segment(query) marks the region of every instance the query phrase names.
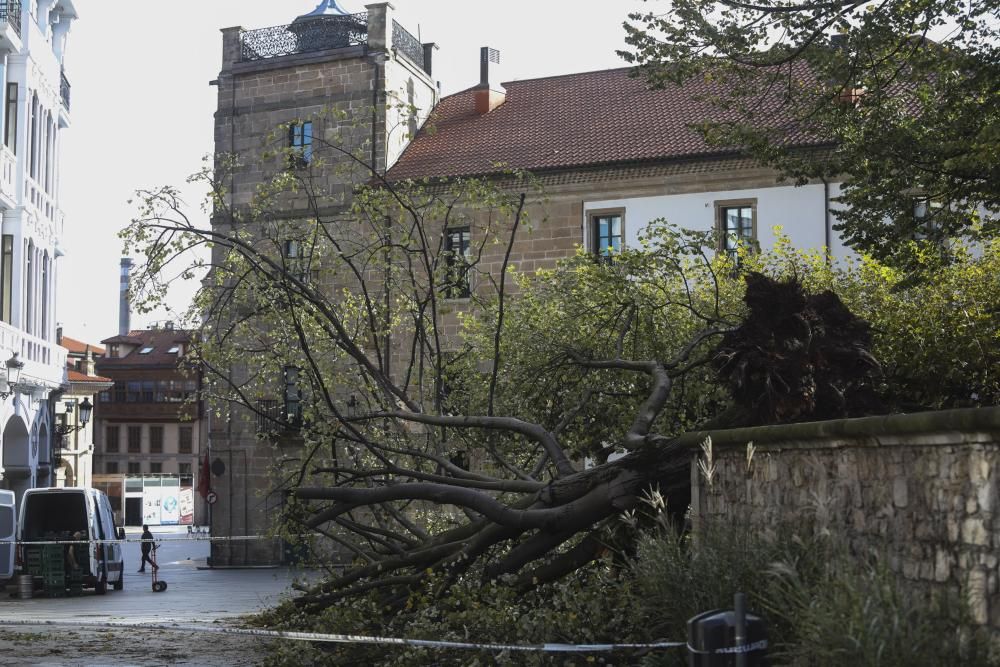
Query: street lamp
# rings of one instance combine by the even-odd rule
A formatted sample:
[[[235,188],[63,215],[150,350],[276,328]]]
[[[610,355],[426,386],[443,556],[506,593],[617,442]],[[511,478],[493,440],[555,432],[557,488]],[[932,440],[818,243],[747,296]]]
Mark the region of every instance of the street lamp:
[[[55,427],[56,432],[62,436],[85,428],[92,415],[93,408],[93,404],[89,401],[89,397],[85,397],[83,401],[77,406],[78,410],[78,423],[74,425],[60,424]]]
[[[24,364],[18,358],[18,353],[16,352],[5,362],[6,372],[6,379],[5,377],[6,389],[0,392],[0,399],[5,400],[15,392],[20,378],[20,374]]]

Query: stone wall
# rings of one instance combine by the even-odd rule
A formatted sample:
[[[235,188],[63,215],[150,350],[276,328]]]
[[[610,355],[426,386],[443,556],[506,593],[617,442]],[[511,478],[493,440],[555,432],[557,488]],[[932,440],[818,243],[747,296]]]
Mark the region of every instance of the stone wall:
[[[692,505],[695,524],[706,517],[745,521],[763,530],[807,517],[847,536],[855,549],[874,549],[887,558],[891,568],[916,586],[947,587],[967,594],[975,621],[1000,629],[1000,579],[998,569],[1000,550],[1000,514],[997,495],[1000,472],[1000,408],[983,408],[712,432],[712,456],[716,474],[710,483],[695,464],[692,471],[693,492]]]

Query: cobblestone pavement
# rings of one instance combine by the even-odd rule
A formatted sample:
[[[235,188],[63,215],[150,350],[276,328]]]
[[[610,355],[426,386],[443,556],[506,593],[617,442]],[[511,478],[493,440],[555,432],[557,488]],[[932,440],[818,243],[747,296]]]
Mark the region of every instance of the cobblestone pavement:
[[[153,594],[149,569],[144,575],[136,572],[140,559],[138,543],[127,543],[125,554],[125,589],[99,596],[87,590],[82,597],[17,599],[0,595],[0,618],[19,621],[105,621],[120,622],[237,623],[239,618],[275,604],[289,594],[289,586],[299,574],[287,569],[247,569],[221,570],[204,568],[210,547],[207,541],[188,540],[186,532],[154,531],[156,536],[165,540],[157,552],[160,579],[168,582],[168,590]],[[253,665],[261,652],[261,641],[245,637],[128,629],[111,631],[57,627],[0,625],[0,665]]]

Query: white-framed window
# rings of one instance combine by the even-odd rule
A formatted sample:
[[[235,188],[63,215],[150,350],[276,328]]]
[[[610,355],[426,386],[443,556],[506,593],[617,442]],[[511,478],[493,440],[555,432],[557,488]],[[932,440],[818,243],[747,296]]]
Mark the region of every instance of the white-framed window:
[[[716,218],[715,225],[718,241],[718,251],[736,258],[738,249],[741,245],[755,248],[757,241],[757,199],[745,199],[743,200],[731,200],[715,201]]]
[[[588,222],[589,246],[592,254],[603,260],[607,260],[623,250],[625,243],[625,210],[621,208],[588,211]]]

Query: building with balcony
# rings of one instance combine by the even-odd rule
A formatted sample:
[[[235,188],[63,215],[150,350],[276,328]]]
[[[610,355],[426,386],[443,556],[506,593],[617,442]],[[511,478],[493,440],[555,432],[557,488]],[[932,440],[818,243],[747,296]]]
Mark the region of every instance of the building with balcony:
[[[69,101],[70,87],[64,72],[64,54],[70,26],[78,16],[72,0],[9,0],[0,2],[0,110],[3,138],[0,142],[0,211],[3,220],[0,241],[0,436],[0,488],[13,490],[19,498],[25,489],[53,484],[53,452],[57,437],[51,408],[53,392],[59,392],[66,378],[66,350],[57,344],[55,320],[55,286],[64,220],[59,204],[61,133],[70,126]]]
[[[206,421],[200,398],[202,372],[185,361],[191,338],[188,332],[168,326],[159,329],[135,330],[102,341],[108,352],[96,362],[97,374],[110,380],[112,385],[99,394],[94,413],[95,450],[94,457],[95,485],[108,491],[115,509],[127,525],[192,523],[201,520],[202,508],[195,500],[199,459]],[[164,486],[177,490],[167,498],[159,492]],[[143,491],[148,486],[156,489],[156,493]]]
[[[77,487],[93,487],[93,458],[94,446],[93,409],[100,392],[110,390],[114,384],[111,379],[98,376],[96,372],[96,360],[105,354],[104,348],[61,335],[61,330],[57,330],[57,341],[67,352],[67,377],[63,392],[51,395],[54,437],[52,486]]]

